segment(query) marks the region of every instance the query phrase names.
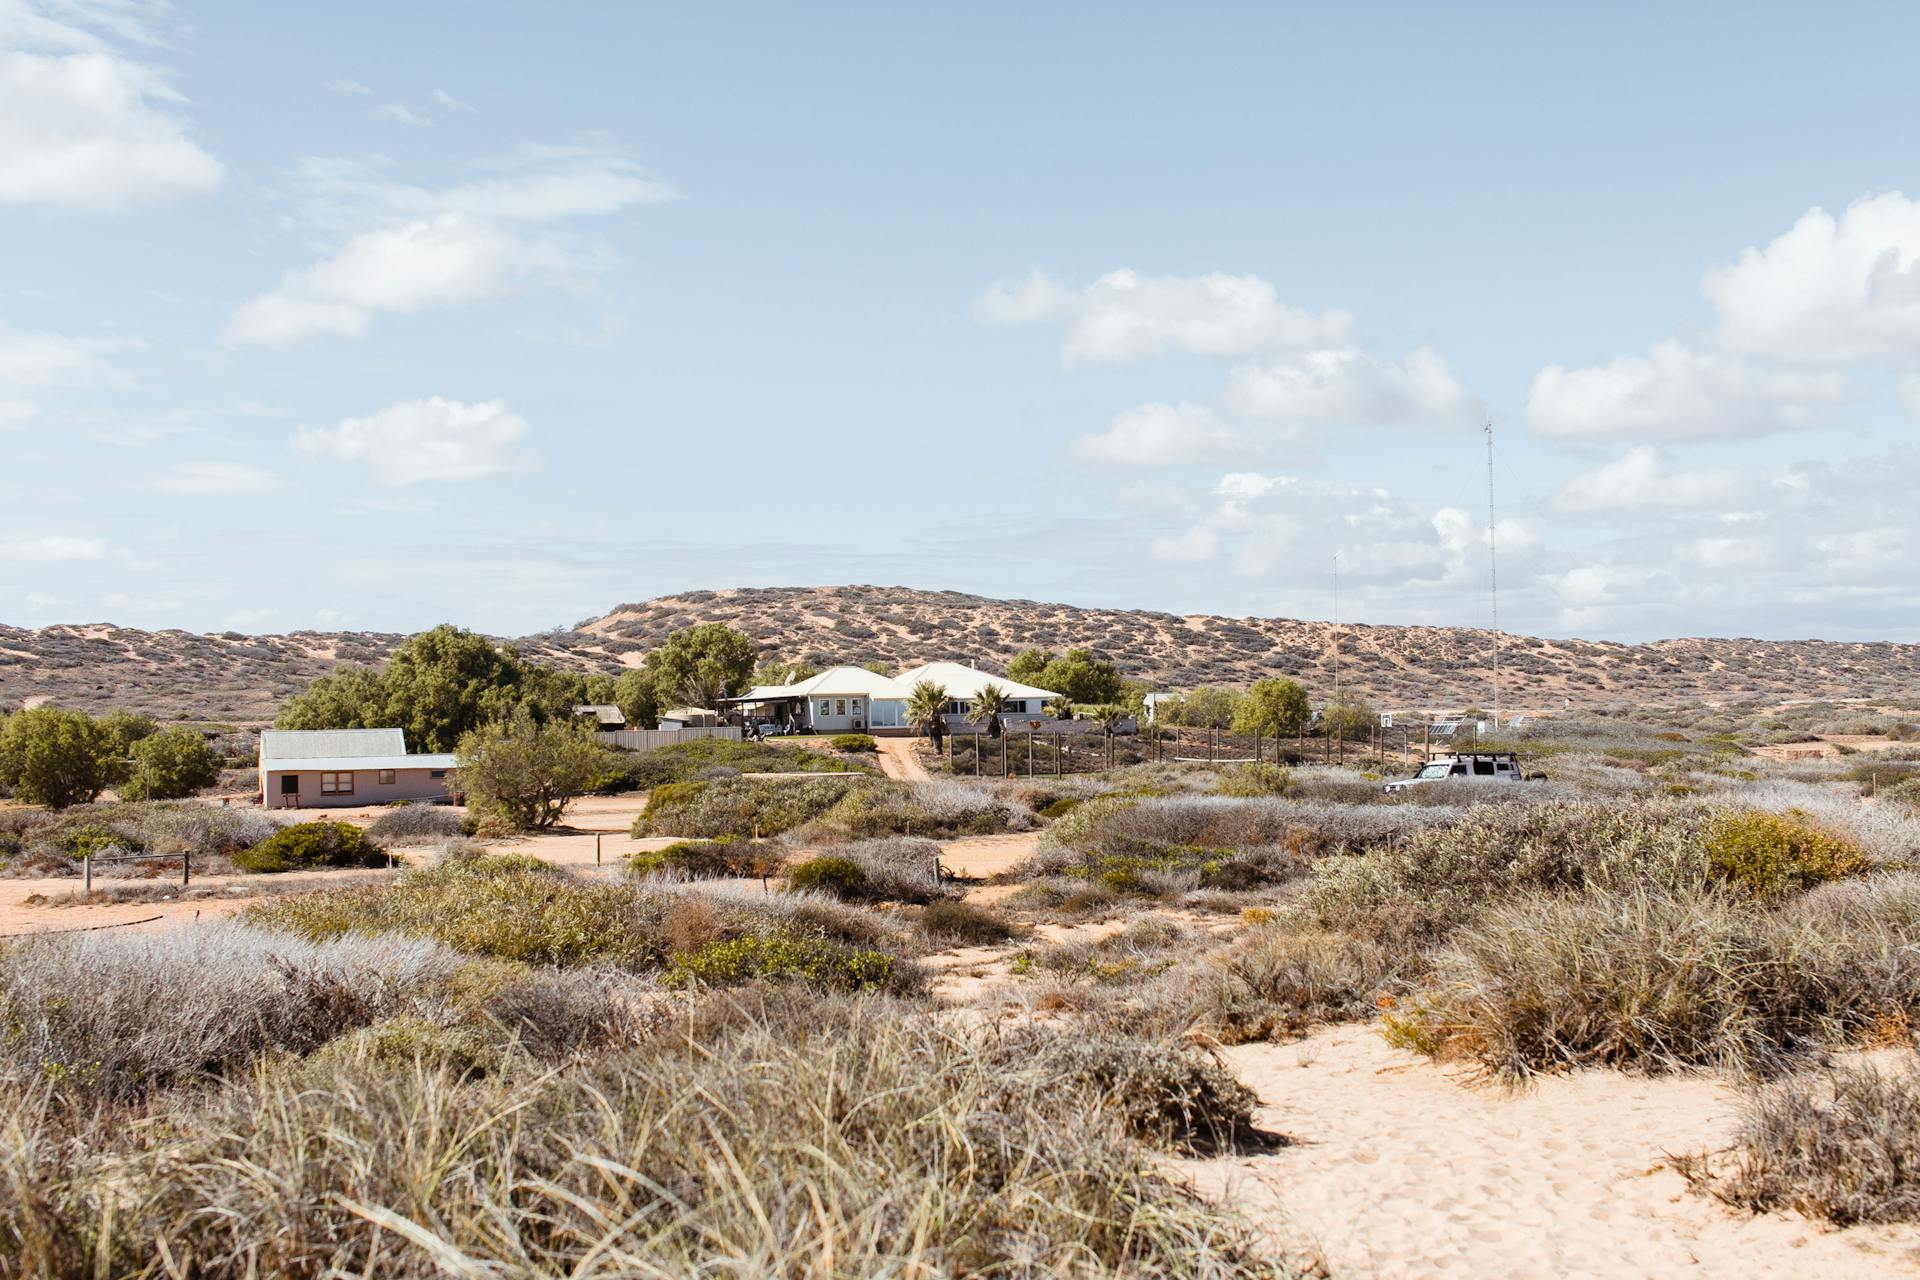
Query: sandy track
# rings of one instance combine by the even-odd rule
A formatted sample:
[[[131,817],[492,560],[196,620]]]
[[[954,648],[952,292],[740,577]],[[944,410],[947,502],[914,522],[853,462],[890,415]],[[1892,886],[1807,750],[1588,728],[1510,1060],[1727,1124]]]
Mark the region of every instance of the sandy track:
[[[941,865],[949,874],[978,879],[984,879],[1007,872],[1033,856],[1037,849],[1040,833],[1036,831],[997,835],[964,837],[944,842],[940,858]]]
[[[900,781],[929,781],[931,776],[914,751],[914,740],[902,738],[877,738],[878,756],[877,762],[884,776]]]
[[[1387,1046],[1373,1027],[1329,1029],[1294,1044],[1241,1046],[1224,1050],[1224,1058],[1260,1097],[1259,1123],[1290,1136],[1297,1144],[1267,1155],[1190,1164],[1200,1189],[1249,1213],[1282,1248],[1320,1254],[1335,1276],[1605,1277],[1876,1277],[1920,1274],[1920,1226],[1854,1228],[1841,1233],[1792,1215],[1742,1216],[1689,1189],[1665,1156],[1725,1147],[1738,1117],[1739,1094],[1717,1079],[1694,1076],[1647,1078],[1597,1071],[1551,1078],[1522,1093],[1478,1084]]]

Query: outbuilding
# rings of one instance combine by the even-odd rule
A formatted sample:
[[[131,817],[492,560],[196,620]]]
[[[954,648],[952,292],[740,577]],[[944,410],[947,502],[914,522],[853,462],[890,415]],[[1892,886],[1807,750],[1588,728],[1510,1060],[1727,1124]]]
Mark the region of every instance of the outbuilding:
[[[453,754],[408,754],[401,728],[376,729],[266,730],[261,733],[258,770],[263,805],[272,808],[354,807],[384,804],[393,801],[447,801],[450,797],[447,781],[457,762]]]

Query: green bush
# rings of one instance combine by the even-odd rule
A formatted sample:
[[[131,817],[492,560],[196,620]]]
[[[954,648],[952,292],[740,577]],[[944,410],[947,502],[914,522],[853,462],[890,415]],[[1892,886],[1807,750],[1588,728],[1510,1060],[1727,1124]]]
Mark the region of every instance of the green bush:
[[[849,733],[832,736],[828,744],[834,750],[847,753],[874,753],[878,751],[877,743],[872,735],[863,733]]]
[[[769,742],[705,737],[644,752],[611,752],[592,788],[599,793],[654,789],[665,784],[698,780],[711,769],[728,768],[744,773],[869,773],[866,767],[815,750]]]
[[[752,981],[800,981],[821,991],[849,991],[884,988],[894,975],[894,958],[882,951],[850,947],[821,936],[781,932],[763,936],[751,935],[707,944],[698,950],[672,957],[665,980],[669,986],[730,986]]]
[[[787,887],[792,892],[819,891],[844,899],[863,897],[867,880],[866,872],[859,863],[848,858],[830,855],[821,855],[795,866],[788,872]]]
[[[697,837],[776,835],[824,815],[863,783],[856,777],[825,777],[817,779],[716,779],[708,781],[671,783],[656,787],[649,795],[647,809],[633,824],[634,837],[657,834]]]
[[[241,870],[253,873],[273,873],[317,867],[376,867],[390,865],[389,855],[368,840],[360,829],[350,824],[338,822],[307,822],[286,827],[258,844],[235,853],[232,859]]]
[[[1213,789],[1214,794],[1237,797],[1255,797],[1287,794],[1293,787],[1293,774],[1289,769],[1264,762],[1255,762],[1234,767],[1222,772]]]
[[[1763,897],[1778,897],[1839,879],[1860,875],[1868,869],[1868,859],[1853,845],[1806,824],[1803,814],[1792,811],[1785,815],[1756,811],[1739,811],[1717,815],[1706,831],[1706,851],[1716,871],[1727,880]]]
[[[745,841],[730,834],[711,840],[681,841],[659,850],[635,853],[628,860],[628,873],[637,876],[668,874],[691,879],[769,876],[777,870],[781,861],[780,851],[776,848]]]
[[[131,748],[133,763],[118,791],[123,799],[136,801],[185,798],[218,782],[222,765],[221,759],[200,732],[175,725],[138,739]]]

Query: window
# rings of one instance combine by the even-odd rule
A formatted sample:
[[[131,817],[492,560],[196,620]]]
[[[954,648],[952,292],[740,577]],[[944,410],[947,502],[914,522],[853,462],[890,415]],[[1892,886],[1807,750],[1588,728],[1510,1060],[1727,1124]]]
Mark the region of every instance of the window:
[[[378,771],[378,780],[380,785],[387,786],[394,785],[396,778],[396,771],[388,769]]]
[[[847,715],[847,705],[845,699],[836,699],[836,714],[842,716]]]
[[[433,770],[429,772],[431,777],[436,780],[444,779],[446,775],[446,770]]]
[[[1493,776],[1495,772],[1494,762],[1490,760],[1476,759],[1473,763],[1473,771],[1475,776]]]
[[[861,711],[861,700],[856,698],[851,701],[852,714],[859,715]]]
[[[828,716],[832,714],[831,709],[831,701],[823,699],[819,704],[819,714],[822,716]]]
[[[321,772],[321,795],[352,795],[354,791],[354,774],[350,772]]]
[[[297,796],[299,792],[299,775],[292,773],[281,775],[280,792],[283,795]]]

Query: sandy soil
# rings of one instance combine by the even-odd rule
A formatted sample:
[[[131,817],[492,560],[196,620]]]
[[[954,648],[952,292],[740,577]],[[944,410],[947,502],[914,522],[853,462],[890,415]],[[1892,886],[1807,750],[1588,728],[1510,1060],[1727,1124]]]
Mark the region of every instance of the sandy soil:
[[[915,740],[902,738],[877,738],[878,764],[885,777],[903,781],[928,781],[931,776],[915,751]]]
[[[1008,872],[1032,856],[1038,847],[1040,832],[1023,832],[1000,835],[965,837],[943,842],[941,865],[949,874],[977,879],[985,879]]]
[[[1777,761],[1836,758],[1847,752],[1874,754],[1914,744],[1881,735],[1830,734],[1817,736],[1798,742],[1757,746],[1752,749],[1756,756]]]
[[[1920,1274],[1920,1226],[1833,1229],[1790,1215],[1746,1216],[1691,1191],[1666,1157],[1725,1147],[1737,1118],[1738,1094],[1708,1077],[1643,1078],[1602,1071],[1550,1078],[1521,1093],[1479,1083],[1387,1046],[1373,1027],[1331,1028],[1294,1044],[1229,1047],[1222,1056],[1260,1097],[1259,1123],[1295,1142],[1271,1154],[1186,1164],[1199,1190],[1230,1201],[1254,1218],[1279,1248],[1321,1258],[1335,1276],[1606,1277],[1879,1277]]]

